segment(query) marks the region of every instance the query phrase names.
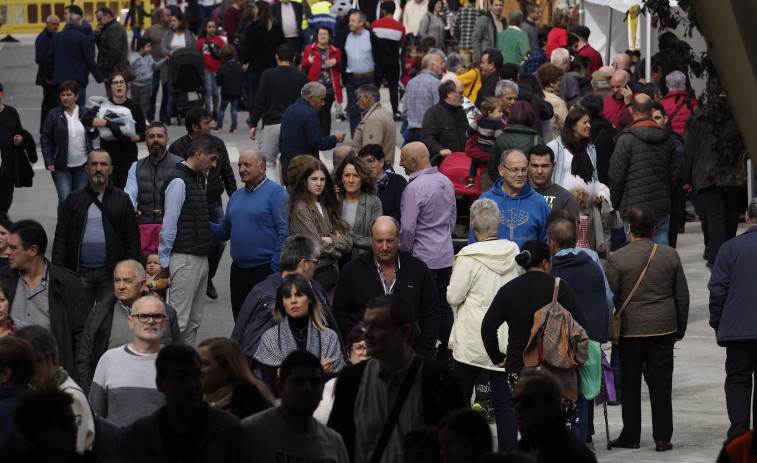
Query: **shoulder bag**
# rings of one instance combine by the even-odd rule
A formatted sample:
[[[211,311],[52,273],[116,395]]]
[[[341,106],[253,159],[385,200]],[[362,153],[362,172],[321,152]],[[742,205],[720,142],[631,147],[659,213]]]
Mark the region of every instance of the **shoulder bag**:
[[[621,316],[631,299],[635,293],[644,277],[647,270],[656,251],[658,245],[654,244],[646,265],[633,288],[625,300],[622,306],[612,316],[608,330],[608,340],[614,344],[617,344],[619,340],[621,327]]]

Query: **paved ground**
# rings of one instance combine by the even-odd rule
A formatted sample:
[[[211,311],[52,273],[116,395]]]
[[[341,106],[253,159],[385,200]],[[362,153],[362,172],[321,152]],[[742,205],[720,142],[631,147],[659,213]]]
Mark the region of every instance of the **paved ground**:
[[[678,250],[685,268],[690,288],[691,304],[688,329],[685,339],[676,346],[673,397],[675,429],[673,438],[674,450],[656,454],[651,435],[651,419],[647,394],[643,394],[643,415],[642,448],[637,450],[607,450],[601,407],[595,410],[596,443],[598,460],[604,462],[710,462],[715,460],[728,427],[723,390],[724,370],[724,350],[716,345],[713,331],[708,325],[708,293],[706,287],[709,277],[702,258],[702,237],[698,223],[688,223],[685,234],[680,236]],[[33,36],[20,35],[21,44],[0,44],[0,80],[5,86],[5,103],[18,108],[23,125],[36,136],[39,131],[39,107],[41,100],[40,88],[33,85],[36,69],[33,60]],[[16,197],[9,214],[15,219],[32,217],[40,221],[47,228],[51,239],[56,219],[56,195],[50,175],[37,163],[34,188],[16,190]],[[227,250],[215,279],[220,296],[217,301],[207,300],[204,320],[198,339],[214,336],[228,336],[233,328],[228,291],[228,278],[230,261]],[[222,135],[234,164],[240,151],[254,146],[244,131],[234,135],[226,133]],[[611,439],[617,437],[622,425],[620,407],[608,407]],[[88,95],[104,95],[104,86],[91,82],[88,88]],[[173,126],[168,129],[170,138],[175,139],[185,133],[183,128]],[[334,122],[334,130],[346,131],[347,123]],[[244,121],[246,113],[240,113],[240,122]],[[330,155],[326,155],[326,162],[330,164]],[[141,156],[147,152],[141,147]]]

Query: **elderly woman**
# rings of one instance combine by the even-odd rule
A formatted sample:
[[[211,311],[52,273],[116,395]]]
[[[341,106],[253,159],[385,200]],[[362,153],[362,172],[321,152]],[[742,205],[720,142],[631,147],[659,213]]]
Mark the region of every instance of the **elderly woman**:
[[[385,154],[381,146],[377,144],[370,144],[363,147],[358,153],[358,157],[367,163],[374,173],[374,179],[377,179],[377,195],[381,202],[383,214],[393,217],[399,222],[401,218],[401,212],[400,208],[402,195],[407,184],[407,180],[402,176],[395,173],[392,165],[385,160]]]
[[[673,431],[672,401],[673,353],[674,344],[682,339],[686,331],[689,306],[689,295],[686,277],[679,256],[673,248],[656,244],[651,240],[655,227],[655,213],[645,205],[628,209],[628,231],[630,243],[610,256],[606,271],[607,279],[614,296],[616,310],[625,305],[621,318],[620,338],[618,344],[622,377],[621,381],[623,393],[622,409],[623,427],[620,436],[609,443],[614,448],[639,448],[641,433],[641,380],[643,371],[648,386],[652,413],[652,432],[657,451],[666,451],[672,448],[670,441]]]
[[[481,337],[481,325],[497,289],[522,273],[514,260],[520,250],[514,242],[504,239],[498,239],[497,234],[500,222],[497,204],[492,199],[477,199],[470,208],[470,225],[477,242],[462,248],[455,258],[452,274],[447,291],[447,301],[458,309],[450,338],[450,347],[453,353],[453,369],[461,379],[464,396],[470,399],[477,378],[483,369],[489,370],[489,375],[500,449],[506,449],[514,445],[516,432],[512,413],[506,402],[510,392],[505,373],[489,359]],[[505,351],[507,331],[503,324],[497,331],[500,349]]]
[[[559,91],[564,73],[563,69],[551,63],[546,63],[537,69],[537,78],[544,91],[544,100],[551,104],[554,110],[554,114],[551,120],[553,140],[561,134],[564,122],[568,112],[567,104],[559,95]]]
[[[308,279],[298,273],[291,273],[284,277],[276,292],[274,311],[274,318],[282,321],[264,333],[254,358],[260,364],[261,376],[270,389],[275,391],[277,370],[285,358],[294,350],[306,350],[320,359],[327,377],[335,377],[345,365],[338,334],[326,326],[324,312]]]
[[[64,201],[71,192],[85,187],[89,181],[89,177],[85,170],[88,153],[94,149],[92,140],[98,136],[98,132],[85,127],[80,120],[90,109],[76,104],[80,89],[78,82],[68,80],[61,83],[59,87],[59,92],[61,105],[51,110],[46,118],[42,127],[40,141],[42,153],[46,168],[51,173],[58,197],[58,209],[59,213]]]
[[[383,215],[381,201],[376,195],[376,186],[374,172],[369,164],[360,158],[353,156],[347,156],[336,168],[333,175],[334,184],[338,187],[341,195],[341,217],[346,221],[350,228],[349,235],[352,239],[352,253],[344,254],[340,264],[345,264],[367,250],[371,250],[370,233],[370,225],[375,218]]]

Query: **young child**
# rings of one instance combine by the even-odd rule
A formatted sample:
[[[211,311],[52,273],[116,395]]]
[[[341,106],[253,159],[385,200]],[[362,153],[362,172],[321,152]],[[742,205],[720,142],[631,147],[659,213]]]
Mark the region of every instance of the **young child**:
[[[131,43],[131,50],[136,51],[139,49],[135,47],[139,38],[141,38],[141,30],[144,24],[144,18],[148,15],[143,6],[141,0],[131,0],[130,8],[124,20],[124,24],[128,24],[132,28],[133,36]]]
[[[157,297],[161,300],[165,300],[165,292],[168,282],[168,278],[159,278],[162,268],[160,262],[158,252],[152,252],[147,257],[145,266],[147,287],[150,291],[150,295]]]
[[[237,59],[237,50],[231,45],[227,44],[222,46],[219,53],[224,62],[220,65],[216,74],[216,82],[220,90],[221,99],[218,112],[217,127],[222,130],[224,115],[226,107],[230,104],[231,118],[231,126],[230,133],[237,133],[237,115],[238,103],[242,95],[242,90],[244,83],[244,74],[241,66]]]
[[[419,66],[422,57],[419,48],[415,46],[409,46],[407,49],[406,55],[403,59],[404,72],[401,81],[404,87],[415,74],[415,69]]]
[[[224,40],[217,35],[217,25],[214,19],[208,17],[204,23],[198,40],[195,48],[203,53],[204,60],[205,90],[206,90],[204,103],[207,110],[212,112],[213,120],[217,120],[217,115],[219,99],[219,90],[215,79],[217,70],[222,62],[219,52],[220,48],[225,44]],[[213,131],[220,131],[220,127],[215,127]]]
[[[576,198],[579,210],[579,227],[577,237],[577,242],[576,246],[588,249],[593,249],[589,241],[592,222],[590,217],[587,213],[587,209],[589,206],[589,192],[585,189],[577,187],[570,189],[570,191]]]
[[[498,98],[492,97],[487,97],[481,104],[481,109],[482,115],[467,129],[467,135],[469,139],[476,137],[475,145],[478,149],[490,154],[493,145],[498,136],[502,133],[504,126],[502,121],[503,115],[502,101]],[[467,180],[465,187],[471,188],[475,186],[475,178],[477,175],[479,163],[471,154],[469,150],[469,145],[474,142],[470,140],[466,145],[466,153],[471,159],[471,163]]]
[[[151,53],[151,44],[150,39],[144,37],[137,40],[137,52],[130,53],[129,61],[136,76],[135,80],[130,83],[130,98],[142,108],[149,108],[149,101],[152,90],[153,71],[158,69],[163,66],[168,59],[168,56],[156,63]]]

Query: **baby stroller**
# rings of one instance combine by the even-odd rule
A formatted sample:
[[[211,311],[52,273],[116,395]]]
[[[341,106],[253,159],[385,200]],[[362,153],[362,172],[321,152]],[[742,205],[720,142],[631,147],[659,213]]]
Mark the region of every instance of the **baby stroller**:
[[[168,62],[169,66],[174,108],[177,119],[177,125],[182,125],[182,120],[186,111],[190,109],[203,107],[205,89],[204,80],[204,59],[202,53],[195,49],[183,48],[175,51]],[[196,95],[196,99],[192,98]]]

